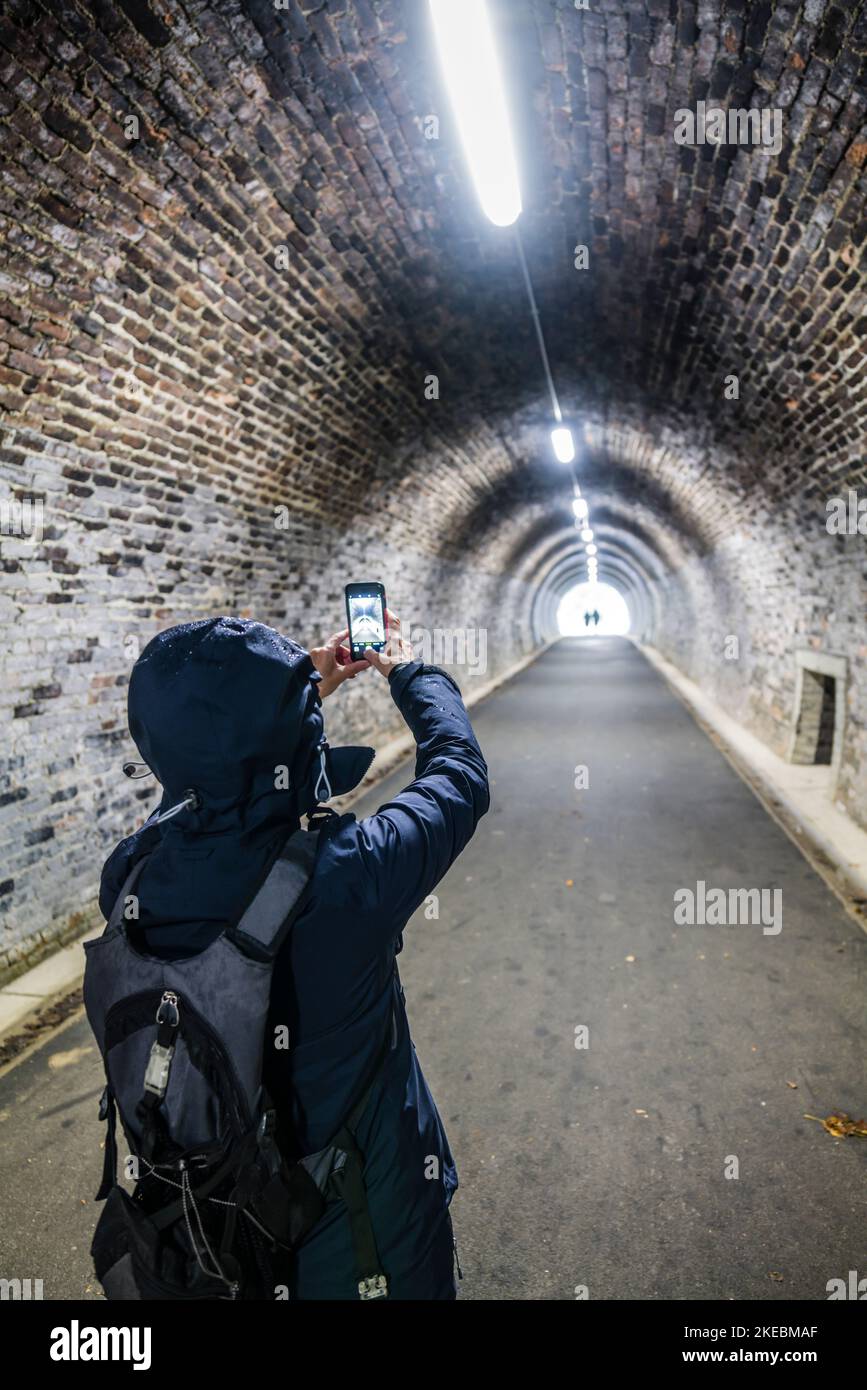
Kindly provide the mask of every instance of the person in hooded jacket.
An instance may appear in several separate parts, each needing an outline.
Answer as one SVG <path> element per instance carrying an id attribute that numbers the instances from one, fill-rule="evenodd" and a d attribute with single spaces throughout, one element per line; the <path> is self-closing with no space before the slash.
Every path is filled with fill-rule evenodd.
<path id="1" fill-rule="evenodd" d="M 370 1090 L 354 1135 L 363 1156 L 368 1212 L 390 1299 L 441 1300 L 456 1297 L 450 1204 L 458 1177 L 444 1129 L 412 1043 L 396 962 L 405 925 L 465 847 L 489 804 L 487 768 L 455 681 L 442 669 L 414 660 L 391 613 L 386 653 L 367 652 L 366 661 L 352 662 L 341 632 L 310 652 L 263 624 L 228 616 L 171 628 L 151 640 L 131 672 L 128 705 L 130 731 L 145 762 L 163 786 L 162 802 L 142 828 L 119 844 L 103 868 L 99 905 L 107 919 L 131 867 L 148 853 L 137 887 L 141 947 L 159 958 L 176 959 L 199 952 L 241 917 L 289 836 L 321 801 L 357 786 L 374 757 L 372 748 L 328 748 L 320 702 L 371 666 L 388 680 L 390 694 L 416 740 L 415 778 L 401 793 L 360 822 L 351 814 L 322 818 L 316 862 L 307 897 L 275 964 L 266 1040 L 288 1027 L 289 1049 L 265 1048 L 264 1081 L 277 1112 L 281 1141 L 292 1159 L 323 1149 Z M 335 1196 L 285 1271 L 291 1299 L 351 1300 L 360 1297 L 346 1202 Z M 188 797 L 193 788 L 197 804 L 156 826 L 156 817 Z"/>

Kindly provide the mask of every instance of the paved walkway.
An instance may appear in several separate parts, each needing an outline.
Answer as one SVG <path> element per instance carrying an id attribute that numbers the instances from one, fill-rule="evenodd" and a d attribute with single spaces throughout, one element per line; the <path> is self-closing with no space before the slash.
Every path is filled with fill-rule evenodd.
<path id="1" fill-rule="evenodd" d="M 803 1115 L 864 1114 L 867 939 L 638 651 L 623 638 L 564 640 L 475 711 L 475 723 L 493 775 L 493 806 L 468 850 L 439 889 L 439 920 L 417 919 L 407 930 L 402 969 L 417 1047 L 447 1125 L 462 1179 L 453 1214 L 465 1273 L 461 1296 L 476 1299 L 569 1299 L 585 1284 L 592 1299 L 825 1299 L 828 1279 L 867 1274 L 867 1142 L 835 1139 Z M 100 1162 L 96 1106 L 101 1086 L 98 1056 L 81 1019 L 0 1080 L 0 1276 L 44 1278 L 46 1297 L 95 1297 L 87 1255 Z M 676 926 L 673 895 L 701 881 L 711 888 L 781 889 L 783 930 L 771 936 L 760 925 Z M 363 815 L 404 779 L 398 775 L 356 809 Z M 589 1048 L 575 1049 L 576 1029 L 589 1028 Z M 579 765 L 588 768 L 589 789 L 574 788 Z"/>

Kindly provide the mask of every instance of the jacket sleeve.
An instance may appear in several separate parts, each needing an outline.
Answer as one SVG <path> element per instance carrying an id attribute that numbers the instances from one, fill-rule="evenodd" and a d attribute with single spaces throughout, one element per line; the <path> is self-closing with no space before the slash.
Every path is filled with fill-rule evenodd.
<path id="1" fill-rule="evenodd" d="M 390 677 L 391 694 L 417 742 L 415 780 L 391 801 L 358 824 L 367 905 L 394 937 L 398 935 L 409 917 L 441 879 L 473 835 L 479 819 L 489 808 L 488 770 L 455 681 L 440 668 L 411 661 L 396 669 Z"/>

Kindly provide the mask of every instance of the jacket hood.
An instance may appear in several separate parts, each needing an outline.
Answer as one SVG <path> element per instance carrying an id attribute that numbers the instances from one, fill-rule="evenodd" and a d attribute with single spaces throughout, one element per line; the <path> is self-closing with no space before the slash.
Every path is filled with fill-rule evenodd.
<path id="1" fill-rule="evenodd" d="M 226 834 L 285 824 L 288 832 L 321 800 L 350 789 L 360 780 L 373 758 L 373 749 L 330 750 L 325 741 L 318 684 L 320 679 L 308 651 L 271 628 L 254 621 L 225 616 L 177 626 L 155 636 L 133 667 L 128 694 L 129 729 L 142 757 L 163 786 L 162 813 L 195 791 L 198 804 L 162 826 L 163 832 Z"/>

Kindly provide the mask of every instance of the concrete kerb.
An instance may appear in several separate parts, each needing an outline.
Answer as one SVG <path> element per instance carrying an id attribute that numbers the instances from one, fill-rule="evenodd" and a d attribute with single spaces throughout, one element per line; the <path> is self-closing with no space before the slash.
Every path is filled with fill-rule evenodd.
<path id="1" fill-rule="evenodd" d="M 699 722 L 710 730 L 722 752 L 832 889 L 867 931 L 863 910 L 867 903 L 867 834 L 813 785 L 812 769 L 789 763 L 728 715 L 724 709 L 650 645 L 631 639 Z"/>

